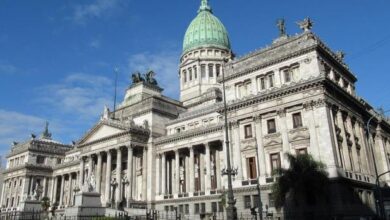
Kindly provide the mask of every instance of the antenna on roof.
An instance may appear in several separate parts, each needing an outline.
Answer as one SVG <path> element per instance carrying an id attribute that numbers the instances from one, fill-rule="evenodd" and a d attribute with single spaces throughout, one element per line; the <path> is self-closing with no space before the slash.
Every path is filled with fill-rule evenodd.
<path id="1" fill-rule="evenodd" d="M 113 114 L 113 119 L 115 119 L 116 104 L 117 94 L 117 82 L 119 69 L 116 66 L 114 69 L 115 77 L 114 88 L 115 86 L 114 91 L 114 99 Z"/>

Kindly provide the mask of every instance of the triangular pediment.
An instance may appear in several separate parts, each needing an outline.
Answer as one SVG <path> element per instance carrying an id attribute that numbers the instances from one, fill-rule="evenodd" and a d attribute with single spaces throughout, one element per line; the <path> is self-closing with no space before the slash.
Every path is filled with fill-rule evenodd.
<path id="1" fill-rule="evenodd" d="M 106 123 L 99 123 L 93 127 L 79 142 L 78 144 L 81 145 L 81 144 L 85 144 L 98 140 L 115 135 L 125 131 L 125 129 L 118 127 L 116 127 Z"/>

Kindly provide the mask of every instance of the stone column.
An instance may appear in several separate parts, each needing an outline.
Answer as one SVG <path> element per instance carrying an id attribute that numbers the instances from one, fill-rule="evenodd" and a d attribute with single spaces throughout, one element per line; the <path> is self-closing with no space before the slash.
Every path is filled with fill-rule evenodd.
<path id="1" fill-rule="evenodd" d="M 97 153 L 97 167 L 96 171 L 97 169 L 96 176 L 96 190 L 99 194 L 101 191 L 101 182 L 102 166 L 102 155 L 99 151 L 99 153 Z"/>
<path id="2" fill-rule="evenodd" d="M 143 158 L 142 163 L 143 161 L 142 168 L 142 198 L 145 202 L 147 198 L 147 149 L 146 145 L 143 150 Z"/>
<path id="3" fill-rule="evenodd" d="M 34 186 L 34 181 L 35 179 L 32 175 L 31 177 L 31 181 L 30 186 L 29 195 L 32 195 L 33 194 Z"/>
<path id="4" fill-rule="evenodd" d="M 208 194 L 211 188 L 211 178 L 210 174 L 211 174 L 210 155 L 210 143 L 206 143 L 204 144 L 205 148 L 205 161 L 206 165 L 205 180 L 205 190 Z"/>
<path id="5" fill-rule="evenodd" d="M 122 198 L 121 197 L 122 179 L 121 175 L 122 167 L 122 155 L 121 148 L 118 148 L 117 151 L 117 157 L 116 162 L 117 160 L 116 173 L 116 180 L 118 184 L 117 187 L 115 194 L 115 197 L 116 207 L 119 207 L 119 203 L 120 203 Z"/>
<path id="6" fill-rule="evenodd" d="M 68 176 L 69 176 L 68 180 L 69 182 L 69 186 L 68 197 L 67 206 L 70 206 L 71 205 L 72 191 L 72 173 L 69 173 Z"/>
<path id="7" fill-rule="evenodd" d="M 127 192 L 128 198 L 127 197 L 128 205 L 132 198 L 132 193 L 133 177 L 132 173 L 133 167 L 133 150 L 132 146 L 128 146 L 128 152 L 127 169 L 127 178 L 129 183 L 128 186 Z"/>
<path id="8" fill-rule="evenodd" d="M 64 187 L 65 179 L 65 175 L 62 175 L 61 178 L 60 197 L 59 206 L 62 206 L 64 204 L 63 201 Z"/>
<path id="9" fill-rule="evenodd" d="M 174 190 L 174 194 L 178 194 L 180 191 L 180 183 L 179 185 L 180 177 L 180 160 L 179 153 L 178 149 L 176 150 L 175 151 L 175 176 L 174 180 L 175 184 L 174 183 L 175 188 Z"/>
<path id="10" fill-rule="evenodd" d="M 81 157 L 80 160 L 80 169 L 79 173 L 80 171 L 79 178 L 79 187 L 81 191 L 83 186 L 84 180 L 84 174 L 85 166 L 85 162 L 83 157 Z"/>
<path id="11" fill-rule="evenodd" d="M 88 166 L 88 175 L 87 180 L 89 180 L 92 175 L 93 161 L 93 155 L 91 155 L 93 154 L 89 155 L 89 159 L 88 164 L 89 168 Z"/>
<path id="12" fill-rule="evenodd" d="M 217 182 L 217 189 L 222 189 L 221 186 L 222 186 L 221 183 L 221 175 L 220 170 L 221 172 L 221 160 L 220 156 L 221 152 L 222 151 L 216 150 L 215 155 L 215 162 L 216 170 L 214 174 Z"/>
<path id="13" fill-rule="evenodd" d="M 57 189 L 58 182 L 58 178 L 56 175 L 53 179 L 53 184 L 52 199 L 52 204 L 56 203 L 57 201 L 56 202 L 57 196 L 57 191 L 58 187 Z"/>
<path id="14" fill-rule="evenodd" d="M 151 178 L 155 180 L 155 187 L 156 185 L 155 195 L 160 195 L 161 193 L 161 162 L 161 156 L 162 155 L 158 154 L 154 157 L 156 158 L 155 172 L 155 178 Z"/>
<path id="15" fill-rule="evenodd" d="M 189 192 L 192 193 L 195 191 L 194 188 L 195 184 L 194 171 L 194 150 L 192 146 L 190 147 L 189 148 L 190 153 L 189 166 L 189 182 L 190 186 L 189 188 Z"/>
<path id="16" fill-rule="evenodd" d="M 263 140 L 262 130 L 261 121 L 261 117 L 259 116 L 257 116 L 254 118 L 255 122 L 255 130 L 256 144 L 258 149 L 258 153 L 257 156 L 259 159 L 259 166 L 258 174 L 259 172 L 259 177 L 265 176 L 266 174 L 266 169 L 265 154 Z M 256 170 L 258 169 L 256 166 Z M 260 177 L 259 180 L 261 181 Z"/>
<path id="17" fill-rule="evenodd" d="M 166 187 L 166 156 L 164 151 L 161 155 L 162 165 L 161 181 L 162 189 L 161 187 L 162 191 L 161 193 L 164 195 L 167 194 Z"/>
<path id="18" fill-rule="evenodd" d="M 5 195 L 5 191 L 6 181 L 4 181 L 3 184 L 1 194 L 0 206 L 2 207 L 3 205 Z"/>
<path id="19" fill-rule="evenodd" d="M 48 180 L 47 182 L 47 177 L 43 177 L 43 191 L 42 198 L 47 196 L 47 184 Z"/>
<path id="20" fill-rule="evenodd" d="M 110 150 L 108 150 L 107 153 L 107 161 L 106 170 L 105 187 L 105 198 L 106 205 L 107 207 L 110 202 L 110 198 L 111 198 L 110 194 L 111 182 L 111 171 L 112 155 Z"/>
<path id="21" fill-rule="evenodd" d="M 278 112 L 280 124 L 280 131 L 282 139 L 282 145 L 283 153 L 281 154 L 281 158 L 283 158 L 282 162 L 282 166 L 284 167 L 288 167 L 289 165 L 289 161 L 288 163 L 287 157 L 284 156 L 285 153 L 290 153 L 289 141 L 288 136 L 288 131 L 286 119 L 286 114 L 285 109 L 280 109 Z"/>
<path id="22" fill-rule="evenodd" d="M 342 153 L 344 165 L 344 169 L 349 170 L 351 170 L 350 161 L 348 155 L 349 155 L 347 143 L 347 139 L 346 138 L 344 124 L 341 111 L 338 111 L 337 114 L 337 124 L 340 130 L 340 134 L 343 139 L 342 144 Z"/>
<path id="23" fill-rule="evenodd" d="M 238 172 L 235 179 L 241 181 L 243 177 L 243 172 L 241 159 L 240 140 L 239 128 L 239 124 L 238 122 L 234 122 L 233 124 L 232 122 L 232 136 L 233 140 L 230 145 L 231 150 L 230 157 L 232 158 L 233 164 L 232 169 L 237 168 L 238 168 Z"/>

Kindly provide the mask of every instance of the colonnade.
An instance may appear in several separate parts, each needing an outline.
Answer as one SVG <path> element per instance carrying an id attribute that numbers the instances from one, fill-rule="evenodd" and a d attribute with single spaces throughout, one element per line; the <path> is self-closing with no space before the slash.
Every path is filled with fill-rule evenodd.
<path id="1" fill-rule="evenodd" d="M 219 189 L 221 189 L 221 158 L 223 157 L 222 152 L 222 141 L 217 141 L 190 146 L 160 153 L 157 158 L 157 185 L 157 192 L 161 195 L 174 197 L 176 198 L 197 195 L 207 195 L 215 193 Z"/>
<path id="2" fill-rule="evenodd" d="M 107 206 L 114 206 L 116 207 L 128 205 L 135 200 L 145 201 L 147 192 L 146 183 L 147 179 L 146 164 L 147 148 L 136 146 L 126 146 L 93 153 L 81 157 L 80 162 L 79 171 L 55 176 L 53 185 L 52 198 L 55 198 L 54 202 L 58 201 L 59 206 L 69 206 L 74 205 L 74 195 L 79 190 L 85 191 L 93 181 L 93 191 L 100 193 L 102 202 Z M 137 185 L 136 178 L 142 175 L 142 186 Z M 123 157 L 127 155 L 127 159 Z M 58 187 L 59 183 L 61 187 Z"/>

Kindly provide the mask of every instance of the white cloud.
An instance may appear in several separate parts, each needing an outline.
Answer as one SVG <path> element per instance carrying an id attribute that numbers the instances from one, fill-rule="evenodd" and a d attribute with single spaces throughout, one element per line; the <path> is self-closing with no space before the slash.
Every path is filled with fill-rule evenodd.
<path id="1" fill-rule="evenodd" d="M 85 5 L 79 5 L 75 6 L 72 17 L 72 20 L 76 22 L 77 23 L 84 23 L 89 19 L 95 18 L 99 18 L 103 16 L 109 16 L 119 8 L 120 8 L 121 2 L 120 0 L 95 0 L 93 3 Z"/>
<path id="2" fill-rule="evenodd" d="M 103 110 L 104 105 L 108 105 L 112 103 L 113 84 L 111 79 L 105 77 L 82 73 L 76 73 L 70 75 L 59 83 L 45 86 L 38 89 L 39 97 L 38 102 L 47 105 L 47 108 L 63 113 L 74 118 L 85 120 L 88 122 L 93 119 L 97 119 Z"/>
<path id="3" fill-rule="evenodd" d="M 44 127 L 45 120 L 39 117 L 24 114 L 12 111 L 8 111 L 6 110 L 0 109 L 0 154 L 4 155 L 9 149 L 9 147 L 13 141 L 19 142 L 28 139 L 29 134 L 42 131 Z"/>
<path id="4" fill-rule="evenodd" d="M 139 71 L 144 74 L 147 70 L 152 70 L 156 73 L 156 77 L 159 84 L 164 90 L 166 95 L 173 98 L 178 98 L 179 94 L 178 63 L 179 65 L 179 53 L 174 51 L 169 52 L 164 52 L 152 53 L 148 52 L 136 54 L 130 56 L 129 61 L 129 68 L 132 72 Z"/>
<path id="5" fill-rule="evenodd" d="M 17 72 L 18 70 L 19 69 L 15 66 L 10 64 L 4 63 L 0 63 L 0 74 L 13 74 Z"/>
<path id="6" fill-rule="evenodd" d="M 101 42 L 99 40 L 95 39 L 96 40 L 92 40 L 89 45 L 91 47 L 96 49 L 100 48 L 101 44 Z"/>

